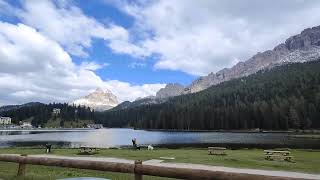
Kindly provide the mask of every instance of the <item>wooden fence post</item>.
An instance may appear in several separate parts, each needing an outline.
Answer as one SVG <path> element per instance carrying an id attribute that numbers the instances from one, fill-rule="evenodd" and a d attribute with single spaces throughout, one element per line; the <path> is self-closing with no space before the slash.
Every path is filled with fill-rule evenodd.
<path id="1" fill-rule="evenodd" d="M 17 176 L 25 176 L 25 174 L 26 164 L 23 162 L 19 162 L 18 171 Z M 26 154 L 22 154 L 20 155 L 25 157 L 28 155 Z"/>
<path id="2" fill-rule="evenodd" d="M 140 167 L 140 169 L 142 165 L 142 161 L 141 160 L 137 160 L 133 163 L 135 164 L 134 168 L 134 172 L 135 180 L 143 180 L 143 175 L 137 172 L 136 169 Z"/>

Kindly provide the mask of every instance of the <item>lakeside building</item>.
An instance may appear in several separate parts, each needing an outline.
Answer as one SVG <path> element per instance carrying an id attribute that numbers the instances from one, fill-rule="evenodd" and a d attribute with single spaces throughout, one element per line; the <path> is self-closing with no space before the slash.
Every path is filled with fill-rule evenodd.
<path id="1" fill-rule="evenodd" d="M 11 118 L 9 117 L 1 117 L 0 115 L 0 125 L 10 125 L 11 123 Z"/>
<path id="2" fill-rule="evenodd" d="M 53 115 L 59 115 L 61 111 L 62 110 L 58 108 L 54 108 L 52 112 Z"/>
<path id="3" fill-rule="evenodd" d="M 30 122 L 24 122 L 19 126 L 22 128 L 32 128 L 33 127 Z"/>
<path id="4" fill-rule="evenodd" d="M 88 128 L 101 129 L 103 128 L 103 125 L 101 124 L 88 124 L 87 126 Z"/>

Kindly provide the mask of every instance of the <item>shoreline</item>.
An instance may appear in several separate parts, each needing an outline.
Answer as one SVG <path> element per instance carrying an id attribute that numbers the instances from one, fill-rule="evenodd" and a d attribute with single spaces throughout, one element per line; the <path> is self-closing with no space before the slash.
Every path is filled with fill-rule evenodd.
<path id="1" fill-rule="evenodd" d="M 97 129 L 93 128 L 0 128 L 0 132 L 21 131 L 62 131 L 60 132 L 67 131 L 89 131 L 93 130 L 110 129 L 130 129 L 139 131 L 139 130 L 143 131 L 158 132 L 174 132 L 197 133 L 195 132 L 204 133 L 275 133 L 294 134 L 301 135 L 305 134 L 307 135 L 309 134 L 320 135 L 320 130 L 318 129 L 306 130 L 292 130 L 294 129 L 286 130 L 261 130 L 257 129 L 239 130 L 194 130 L 174 129 L 148 129 L 132 128 L 128 127 L 122 128 L 117 127 L 113 128 L 105 127 Z"/>
<path id="2" fill-rule="evenodd" d="M 209 132 L 228 133 L 279 133 L 298 134 L 320 134 L 320 130 L 316 129 L 310 130 L 297 130 L 299 131 L 293 130 L 191 130 L 173 129 L 144 129 L 134 128 L 134 130 L 154 131 L 165 132 Z"/>
<path id="3" fill-rule="evenodd" d="M 53 131 L 60 132 L 71 131 L 75 132 L 76 131 L 87 131 L 96 130 L 93 128 L 40 128 L 42 129 L 38 128 L 29 128 L 31 129 L 23 128 L 13 128 L 11 129 L 0 129 L 0 132 L 7 132 L 24 131 L 40 131 L 38 132 L 45 131 L 43 132 Z"/>
<path id="4" fill-rule="evenodd" d="M 143 149 L 147 149 L 148 145 L 152 145 L 154 148 L 167 149 L 195 149 L 213 147 L 223 147 L 234 150 L 243 149 L 288 149 L 286 148 L 293 149 L 298 149 L 313 150 L 320 151 L 320 144 L 306 145 L 283 144 L 274 144 L 270 143 L 266 144 L 242 143 L 170 143 L 168 144 L 139 144 L 139 146 Z M 43 142 L 38 142 L 38 144 L 32 145 L 21 145 L 5 146 L 1 146 L 0 144 L 0 149 L 17 149 L 15 148 L 22 149 L 20 148 L 33 149 L 42 148 L 45 143 L 47 143 L 47 141 Z M 90 146 L 95 147 L 101 149 L 131 149 L 134 147 L 130 144 L 126 144 L 122 145 L 99 146 L 89 145 L 87 146 Z M 72 146 L 59 144 L 59 142 L 55 142 L 49 141 L 49 143 L 53 145 L 55 148 L 62 149 L 79 149 L 81 145 Z"/>

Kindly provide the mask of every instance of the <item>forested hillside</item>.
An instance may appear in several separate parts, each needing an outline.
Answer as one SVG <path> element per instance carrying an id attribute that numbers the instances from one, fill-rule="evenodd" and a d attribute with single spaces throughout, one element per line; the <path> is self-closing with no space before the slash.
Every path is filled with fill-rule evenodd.
<path id="1" fill-rule="evenodd" d="M 185 95 L 172 98 L 165 103 L 152 105 L 147 105 L 119 110 L 110 110 L 96 116 L 96 121 L 101 122 L 108 126 L 124 126 L 128 125 L 138 128 L 165 129 L 184 129 L 188 130 L 193 129 L 205 130 L 224 129 L 248 129 L 257 128 L 264 129 L 285 130 L 290 128 L 297 129 L 320 128 L 320 61 L 306 63 L 289 64 L 262 71 L 244 78 L 237 79 L 222 83 L 205 90 L 198 93 Z"/>
<path id="2" fill-rule="evenodd" d="M 75 122 L 79 120 L 92 120 L 94 117 L 94 111 L 91 111 L 90 108 L 78 106 L 71 106 L 67 104 L 56 103 L 50 104 L 35 103 L 31 106 L 24 106 L 20 108 L 14 108 L 7 111 L 1 112 L 0 111 L 0 116 L 7 116 L 12 118 L 12 123 L 17 124 L 19 124 L 19 120 L 20 121 L 28 119 L 31 120 L 32 125 L 36 126 L 41 125 L 42 127 L 51 119 L 53 120 L 58 119 L 60 122 L 60 126 L 62 126 L 63 128 L 65 122 L 71 121 Z M 62 112 L 58 115 L 54 115 L 53 116 L 52 111 L 55 108 L 59 108 Z"/>

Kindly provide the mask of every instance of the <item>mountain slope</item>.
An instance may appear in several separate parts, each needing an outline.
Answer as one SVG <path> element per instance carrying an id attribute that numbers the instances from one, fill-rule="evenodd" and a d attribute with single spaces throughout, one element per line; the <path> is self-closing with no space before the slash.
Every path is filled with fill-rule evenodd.
<path id="1" fill-rule="evenodd" d="M 221 70 L 216 73 L 211 73 L 207 76 L 201 77 L 193 82 L 190 86 L 186 87 L 183 94 L 194 93 L 205 89 L 213 85 L 236 78 L 247 76 L 254 73 L 266 68 L 271 68 L 275 66 L 280 65 L 287 63 L 302 62 L 317 60 L 320 56 L 320 26 L 316 26 L 318 27 L 309 28 L 302 31 L 301 34 L 296 35 L 289 38 L 283 43 L 277 46 L 272 50 L 265 51 L 265 52 L 256 54 L 245 62 L 240 62 L 231 68 L 226 68 Z"/>
<path id="2" fill-rule="evenodd" d="M 76 100 L 71 103 L 71 104 L 89 107 L 97 111 L 102 111 L 107 110 L 114 107 L 118 105 L 118 101 L 116 96 L 112 94 L 112 92 L 108 90 L 103 90 L 99 88 L 97 90 L 82 98 Z"/>
<path id="3" fill-rule="evenodd" d="M 166 101 L 171 97 L 177 96 L 182 94 L 181 93 L 183 92 L 184 88 L 183 86 L 177 83 L 170 83 L 165 86 L 165 87 L 160 89 L 156 94 L 156 96 L 148 96 L 143 98 L 139 98 L 132 102 L 128 101 L 123 102 L 121 103 L 117 106 L 112 109 L 114 110 L 118 110 L 136 107 L 144 105 L 153 104 L 157 104 L 162 103 Z"/>
<path id="4" fill-rule="evenodd" d="M 19 109 L 25 107 L 29 107 L 37 105 L 41 105 L 43 103 L 37 102 L 32 102 L 28 103 L 20 105 L 11 105 L 1 106 L 0 108 L 0 112 L 3 112 L 11 110 Z"/>
<path id="5" fill-rule="evenodd" d="M 251 129 L 255 128 L 266 129 L 277 129 L 300 128 L 304 129 L 313 128 L 320 128 L 320 87 L 320 61 L 312 61 L 314 62 L 289 64 L 272 68 L 268 70 L 264 70 L 249 76 L 224 82 L 197 93 L 184 95 L 171 98 L 166 102 L 161 104 L 147 105 L 140 106 L 117 111 L 116 110 L 106 111 L 104 115 L 105 119 L 104 123 L 110 125 L 114 122 L 122 122 L 124 126 L 133 126 L 138 128 L 165 129 Z"/>

